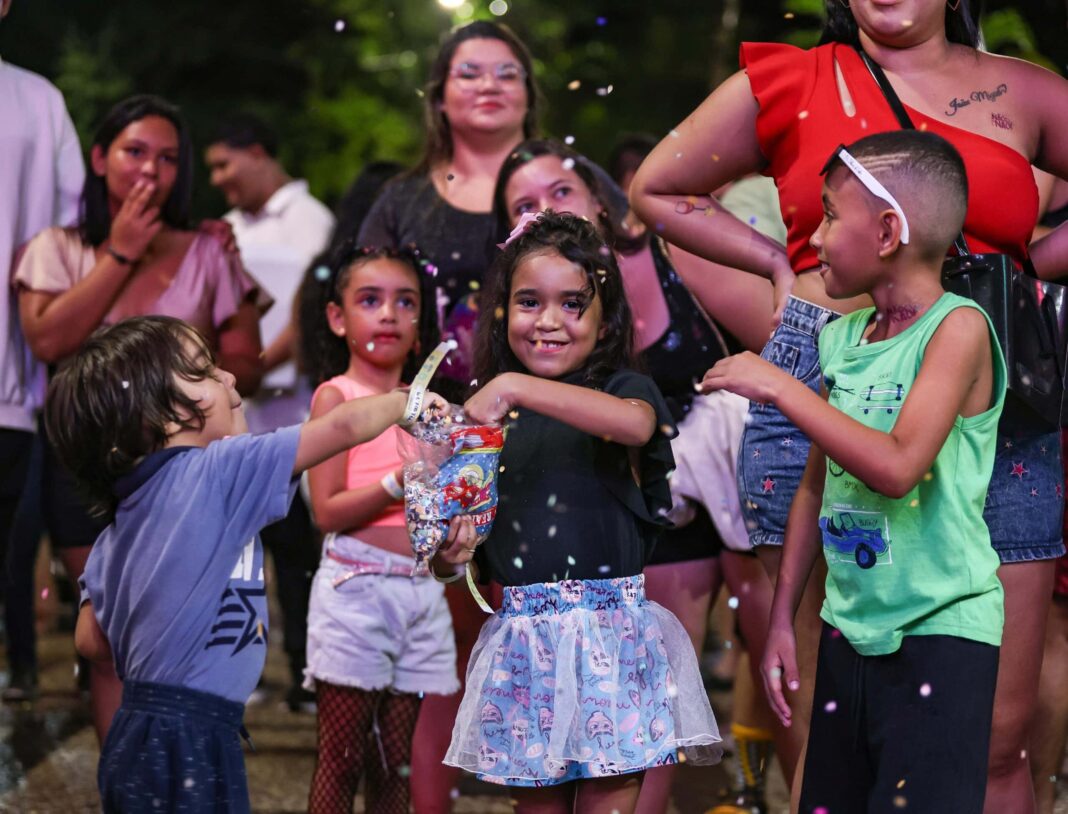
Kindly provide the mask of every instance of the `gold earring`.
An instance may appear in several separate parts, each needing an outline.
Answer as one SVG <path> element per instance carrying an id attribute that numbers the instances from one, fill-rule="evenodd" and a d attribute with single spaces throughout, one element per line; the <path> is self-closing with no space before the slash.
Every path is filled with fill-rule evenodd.
<path id="1" fill-rule="evenodd" d="M 949 3 L 947 0 L 947 6 L 951 11 L 956 12 L 960 5 L 961 0 L 956 0 L 956 3 L 954 4 Z"/>

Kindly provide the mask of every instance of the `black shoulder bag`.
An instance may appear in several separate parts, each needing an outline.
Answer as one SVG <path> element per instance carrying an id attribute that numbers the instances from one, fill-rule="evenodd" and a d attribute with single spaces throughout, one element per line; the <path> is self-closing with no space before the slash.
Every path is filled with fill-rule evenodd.
<path id="1" fill-rule="evenodd" d="M 1010 255 L 1001 254 L 971 254 L 962 231 L 954 241 L 957 256 L 947 256 L 943 264 L 942 283 L 946 290 L 975 300 L 990 317 L 1006 362 L 1008 385 L 1003 422 L 1009 421 L 1011 427 L 1033 431 L 1045 425 L 1051 430 L 1068 425 L 1068 401 L 1065 397 L 1065 372 L 1068 359 L 1068 291 L 1063 285 L 1039 280 L 1030 259 L 1025 260 L 1023 273 L 1017 269 Z M 858 52 L 881 89 L 903 129 L 914 129 L 911 119 L 879 65 L 858 47 Z"/>

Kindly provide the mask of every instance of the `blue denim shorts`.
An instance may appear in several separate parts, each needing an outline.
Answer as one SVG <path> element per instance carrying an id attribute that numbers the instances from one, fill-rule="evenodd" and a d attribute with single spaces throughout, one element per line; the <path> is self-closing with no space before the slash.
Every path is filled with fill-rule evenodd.
<path id="1" fill-rule="evenodd" d="M 743 432 L 737 467 L 738 490 L 750 545 L 782 545 L 788 513 L 807 461 L 811 442 L 775 406 L 750 403 L 746 426 Z M 817 339 L 822 328 L 839 316 L 835 312 L 792 296 L 788 301 L 780 323 L 760 356 L 801 381 L 818 393 L 821 380 Z"/>
<path id="2" fill-rule="evenodd" d="M 1064 478 L 1059 431 L 1046 434 L 1030 434 L 1010 433 L 1000 426 L 994 465 L 984 511 L 993 546 L 998 553 L 1002 563 L 1055 559 L 1065 552 L 1062 523 Z"/>

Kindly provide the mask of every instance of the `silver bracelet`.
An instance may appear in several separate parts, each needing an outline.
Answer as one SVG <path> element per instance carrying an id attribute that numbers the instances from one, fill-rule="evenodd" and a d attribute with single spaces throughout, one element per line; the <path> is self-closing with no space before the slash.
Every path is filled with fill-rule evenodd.
<path id="1" fill-rule="evenodd" d="M 430 572 L 434 579 L 440 583 L 447 584 L 457 581 L 465 576 L 466 570 L 466 565 L 463 570 L 457 571 L 452 575 L 448 577 L 440 577 L 431 564 Z"/>

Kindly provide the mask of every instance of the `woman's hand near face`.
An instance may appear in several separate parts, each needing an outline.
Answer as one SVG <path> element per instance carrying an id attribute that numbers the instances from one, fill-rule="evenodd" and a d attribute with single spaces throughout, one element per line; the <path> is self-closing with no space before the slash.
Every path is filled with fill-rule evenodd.
<path id="1" fill-rule="evenodd" d="M 157 187 L 153 182 L 142 180 L 136 182 L 112 222 L 109 237 L 110 248 L 134 263 L 141 259 L 148 247 L 161 229 L 163 224 L 158 207 L 149 203 Z"/>

